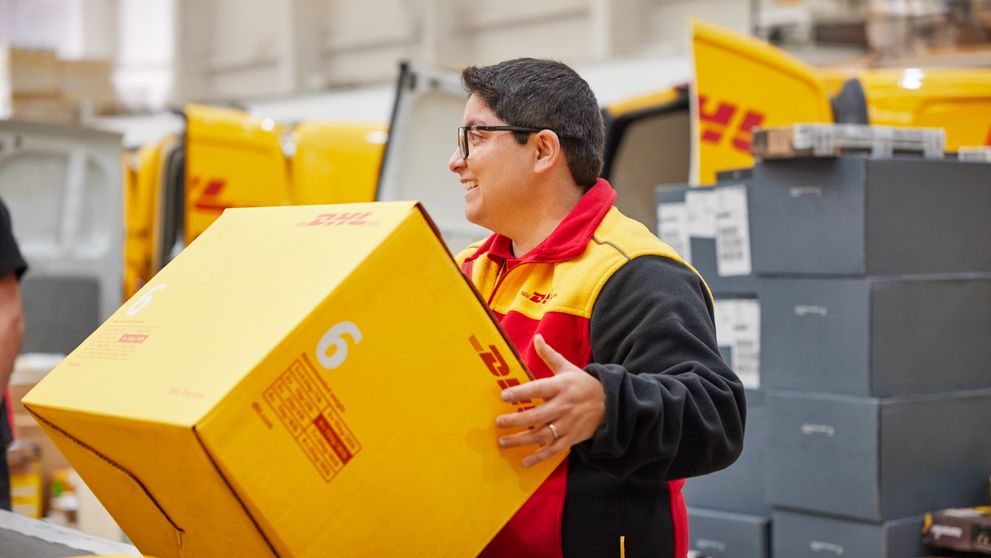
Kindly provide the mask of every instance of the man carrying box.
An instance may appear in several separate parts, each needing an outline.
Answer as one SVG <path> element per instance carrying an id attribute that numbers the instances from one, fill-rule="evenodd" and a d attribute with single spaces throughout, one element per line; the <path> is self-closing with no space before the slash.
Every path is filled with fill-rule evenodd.
<path id="1" fill-rule="evenodd" d="M 18 281 L 27 268 L 13 237 L 9 212 L 1 199 L 0 202 L 0 451 L 0 509 L 11 510 L 9 486 L 9 475 L 6 457 L 7 446 L 12 440 L 8 412 L 9 406 L 6 402 L 8 384 L 19 348 L 24 328 Z"/>
<path id="2" fill-rule="evenodd" d="M 681 492 L 684 478 L 723 469 L 734 461 L 742 449 L 745 409 L 743 385 L 719 357 L 714 331 L 711 296 L 702 278 L 669 247 L 612 206 L 616 193 L 605 180 L 597 178 L 603 163 L 604 130 L 598 104 L 586 82 L 566 65 L 546 60 L 517 59 L 490 66 L 465 68 L 461 77 L 469 96 L 449 167 L 463 183 L 467 219 L 495 233 L 461 253 L 456 259 L 495 313 L 537 380 L 504 390 L 505 401 L 545 400 L 530 410 L 496 417 L 497 426 L 508 430 L 497 442 L 503 447 L 534 446 L 522 464 L 530 466 L 570 448 L 571 454 L 490 543 L 481 556 L 624 556 L 684 557 L 688 546 L 687 514 Z"/>

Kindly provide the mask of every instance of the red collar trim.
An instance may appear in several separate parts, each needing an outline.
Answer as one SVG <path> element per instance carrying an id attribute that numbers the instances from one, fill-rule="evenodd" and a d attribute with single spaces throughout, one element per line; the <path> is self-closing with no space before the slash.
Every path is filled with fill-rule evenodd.
<path id="1" fill-rule="evenodd" d="M 519 262 L 550 262 L 567 260 L 576 257 L 584 252 L 594 232 L 610 209 L 616 197 L 616 192 L 606 180 L 600 178 L 583 196 L 579 202 L 549 236 L 522 258 Z M 512 242 L 509 238 L 499 234 L 492 234 L 465 262 L 472 261 L 486 252 L 491 259 L 512 261 L 516 259 L 512 253 Z"/>

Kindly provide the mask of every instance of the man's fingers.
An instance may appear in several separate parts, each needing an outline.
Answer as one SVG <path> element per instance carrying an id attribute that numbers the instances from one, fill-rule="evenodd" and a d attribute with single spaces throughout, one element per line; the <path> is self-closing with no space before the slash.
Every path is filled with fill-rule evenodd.
<path id="1" fill-rule="evenodd" d="M 509 448 L 530 445 L 538 445 L 542 447 L 555 441 L 553 435 L 546 426 L 530 429 L 520 432 L 499 437 L 499 445 L 504 448 Z"/>
<path id="2" fill-rule="evenodd" d="M 569 445 L 562 437 L 551 444 L 544 446 L 538 451 L 530 455 L 523 459 L 522 464 L 525 467 L 530 467 L 535 465 L 568 449 Z"/>
<path id="3" fill-rule="evenodd" d="M 546 400 L 552 398 L 558 391 L 559 389 L 553 377 L 536 380 L 510 388 L 504 390 L 501 396 L 504 401 L 512 403 L 529 399 L 542 399 Z"/>
<path id="4" fill-rule="evenodd" d="M 542 335 L 538 334 L 534 336 L 534 346 L 541 359 L 547 364 L 550 369 L 556 373 L 565 366 L 570 365 L 570 362 L 546 342 Z"/>
<path id="5" fill-rule="evenodd" d="M 545 403 L 522 412 L 500 415 L 496 421 L 497 427 L 507 429 L 520 428 L 525 430 L 504 435 L 499 438 L 499 444 L 503 449 L 533 445 L 541 446 L 539 450 L 527 456 L 523 461 L 523 466 L 530 467 L 565 451 L 574 443 L 589 438 L 580 420 L 574 421 L 575 405 L 583 403 L 583 394 L 589 394 L 587 382 L 593 382 L 598 390 L 603 391 L 597 380 L 586 374 L 575 374 L 583 371 L 572 364 L 546 342 L 541 335 L 535 335 L 533 343 L 537 353 L 555 375 L 503 390 L 502 400 L 513 403 L 525 400 L 543 399 Z M 548 424 L 555 424 L 555 429 L 548 428 Z M 602 421 L 600 417 L 596 425 Z"/>
<path id="6" fill-rule="evenodd" d="M 518 412 L 501 415 L 497 417 L 496 422 L 497 427 L 502 428 L 524 428 L 540 426 L 552 421 L 553 418 L 558 418 L 558 407 L 551 402 L 522 412 Z"/>

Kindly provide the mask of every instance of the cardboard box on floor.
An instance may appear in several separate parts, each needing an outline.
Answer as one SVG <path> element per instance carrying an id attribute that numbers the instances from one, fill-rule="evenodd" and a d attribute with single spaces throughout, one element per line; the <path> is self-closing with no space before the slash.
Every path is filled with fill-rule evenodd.
<path id="1" fill-rule="evenodd" d="M 62 360 L 63 355 L 34 353 L 36 354 L 21 354 L 17 358 L 8 388 L 12 414 L 12 422 L 15 438 L 28 441 L 38 446 L 40 450 L 42 491 L 42 516 L 47 515 L 50 503 L 53 472 L 71 467 L 70 465 L 44 430 L 22 405 L 21 400 L 42 378 Z"/>
<path id="2" fill-rule="evenodd" d="M 527 374 L 503 332 L 457 268 L 423 209 L 413 202 L 229 210 L 49 374 L 23 401 L 142 553 L 158 556 L 315 556 L 474 555 L 480 551 L 563 458 L 524 470 L 519 463 L 532 448 L 510 451 L 498 449 L 494 417 L 534 403 L 506 404 L 498 396 L 508 383 L 527 381 Z"/>

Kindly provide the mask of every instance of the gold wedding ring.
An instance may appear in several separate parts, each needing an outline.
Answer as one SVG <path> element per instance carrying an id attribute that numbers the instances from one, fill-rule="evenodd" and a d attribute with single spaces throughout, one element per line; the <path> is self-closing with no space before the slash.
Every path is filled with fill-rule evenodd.
<path id="1" fill-rule="evenodd" d="M 560 435 L 556 427 L 553 423 L 549 423 L 548 422 L 547 427 L 550 431 L 554 439 L 557 440 L 560 436 Z"/>

